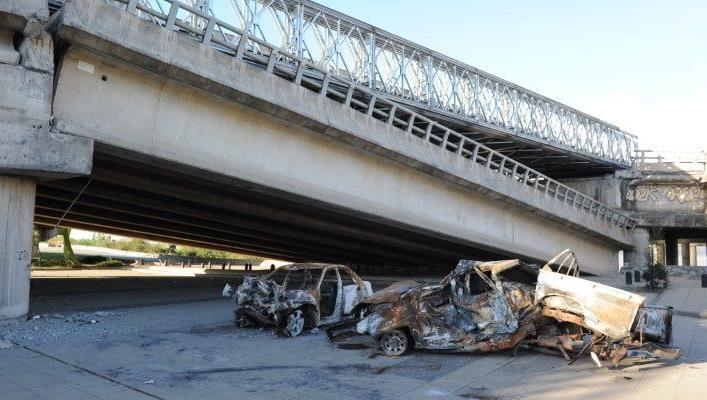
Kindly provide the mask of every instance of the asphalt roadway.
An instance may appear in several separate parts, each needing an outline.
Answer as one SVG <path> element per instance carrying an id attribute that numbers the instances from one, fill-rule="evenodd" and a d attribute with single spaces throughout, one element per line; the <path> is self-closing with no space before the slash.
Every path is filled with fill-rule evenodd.
<path id="1" fill-rule="evenodd" d="M 259 328 L 237 329 L 232 325 L 232 301 L 219 298 L 220 288 L 182 288 L 47 295 L 33 298 L 32 310 L 39 318 L 0 329 L 0 399 L 230 399 L 500 399 L 703 399 L 707 372 L 707 320 L 699 317 L 706 304 L 707 290 L 699 287 L 699 281 L 675 278 L 670 289 L 660 294 L 648 294 L 650 303 L 674 305 L 678 312 L 674 319 L 675 344 L 682 347 L 684 354 L 680 360 L 666 362 L 647 360 L 622 363 L 618 368 L 595 368 L 587 356 L 569 366 L 563 358 L 531 352 L 518 354 L 456 355 L 415 352 L 395 359 L 379 354 L 372 342 L 362 339 L 336 344 L 329 343 L 322 331 L 309 332 L 298 338 L 279 338 L 272 330 Z M 602 278 L 607 283 L 620 283 L 621 276 Z"/>

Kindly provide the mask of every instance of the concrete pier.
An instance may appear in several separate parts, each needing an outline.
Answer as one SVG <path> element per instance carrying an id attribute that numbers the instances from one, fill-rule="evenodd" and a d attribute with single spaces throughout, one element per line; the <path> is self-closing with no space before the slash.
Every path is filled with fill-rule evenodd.
<path id="1" fill-rule="evenodd" d="M 0 175 L 0 321 L 25 319 L 28 310 L 29 292 L 29 273 L 31 258 L 32 232 L 36 184 L 31 178 L 4 176 Z"/>
<path id="2" fill-rule="evenodd" d="M 54 74 L 54 47 L 52 38 L 46 30 L 49 14 L 46 0 L 11 0 L 0 2 L 0 323 L 9 320 L 21 319 L 27 315 L 29 292 L 29 268 L 32 252 L 32 230 L 34 221 L 36 186 L 38 182 L 88 175 L 92 169 L 93 140 L 85 138 L 63 134 L 52 129 L 50 124 Z"/>

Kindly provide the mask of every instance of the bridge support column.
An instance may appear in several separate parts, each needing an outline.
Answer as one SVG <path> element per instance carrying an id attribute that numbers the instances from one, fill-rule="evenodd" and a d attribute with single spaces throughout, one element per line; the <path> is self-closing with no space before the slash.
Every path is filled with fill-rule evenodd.
<path id="1" fill-rule="evenodd" d="M 52 36 L 45 30 L 49 15 L 47 0 L 30 0 L 6 1 L 0 0 L 0 322 L 22 319 L 28 313 L 29 295 L 29 269 L 32 253 L 32 233 L 36 187 L 36 182 L 45 179 L 61 179 L 87 175 L 91 171 L 93 151 L 93 140 L 61 133 L 52 129 L 50 124 L 53 92 L 54 69 L 54 49 Z"/>
<path id="2" fill-rule="evenodd" d="M 31 178 L 6 176 L 0 175 L 0 322 L 25 319 L 28 311 L 29 297 L 29 274 L 32 250 L 32 233 L 36 184 Z"/>
<path id="3" fill-rule="evenodd" d="M 626 253 L 626 258 L 630 268 L 641 268 L 647 266 L 650 261 L 650 238 L 648 229 L 639 227 L 638 227 L 633 230 L 632 236 L 633 234 L 635 249 L 627 252 Z"/>

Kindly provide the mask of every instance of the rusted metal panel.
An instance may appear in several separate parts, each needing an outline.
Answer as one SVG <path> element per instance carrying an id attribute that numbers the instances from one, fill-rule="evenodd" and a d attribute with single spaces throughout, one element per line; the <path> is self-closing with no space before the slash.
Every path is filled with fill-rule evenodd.
<path id="1" fill-rule="evenodd" d="M 398 300 L 400 296 L 414 288 L 421 286 L 418 282 L 407 280 L 405 281 L 399 281 L 392 284 L 387 287 L 376 292 L 362 301 L 362 303 L 369 304 L 389 303 Z"/>
<path id="2" fill-rule="evenodd" d="M 672 307 L 650 306 L 644 306 L 639 310 L 637 319 L 636 328 L 641 340 L 654 340 L 663 343 L 670 343 L 672 338 Z"/>
<path id="3" fill-rule="evenodd" d="M 588 328 L 614 339 L 628 337 L 639 309 L 645 303 L 645 297 L 609 286 L 579 278 L 542 269 L 539 274 L 535 292 L 535 302 L 559 310 L 565 311 L 582 316 L 585 324 Z"/>
<path id="4" fill-rule="evenodd" d="M 540 270 L 517 260 L 505 260 L 493 262 L 460 261 L 454 270 L 437 285 L 423 286 L 412 281 L 398 282 L 360 303 L 355 312 L 359 319 L 356 323 L 335 327 L 347 329 L 354 327 L 356 332 L 375 337 L 386 354 L 397 356 L 403 353 L 410 343 L 419 348 L 449 352 L 484 353 L 523 346 L 562 356 L 572 362 L 588 348 L 595 365 L 601 366 L 601 360 L 610 360 L 616 364 L 628 356 L 677 358 L 681 351 L 664 345 L 670 343 L 672 309 L 664 307 L 647 307 L 643 296 L 579 278 L 579 264 L 571 250 L 565 250 L 553 258 Z M 333 331 L 326 330 L 330 339 L 337 340 Z"/>

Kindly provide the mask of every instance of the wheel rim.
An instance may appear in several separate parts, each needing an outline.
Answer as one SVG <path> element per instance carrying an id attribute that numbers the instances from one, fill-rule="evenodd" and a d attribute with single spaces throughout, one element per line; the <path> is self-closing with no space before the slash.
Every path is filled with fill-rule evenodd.
<path id="1" fill-rule="evenodd" d="M 403 332 L 399 330 L 394 330 L 385 333 L 381 340 L 381 346 L 386 354 L 395 356 L 403 354 L 407 348 L 408 340 L 407 336 Z"/>
<path id="2" fill-rule="evenodd" d="M 304 325 L 304 318 L 303 314 L 301 310 L 296 310 L 288 316 L 287 331 L 290 336 L 296 336 L 302 332 Z"/>

